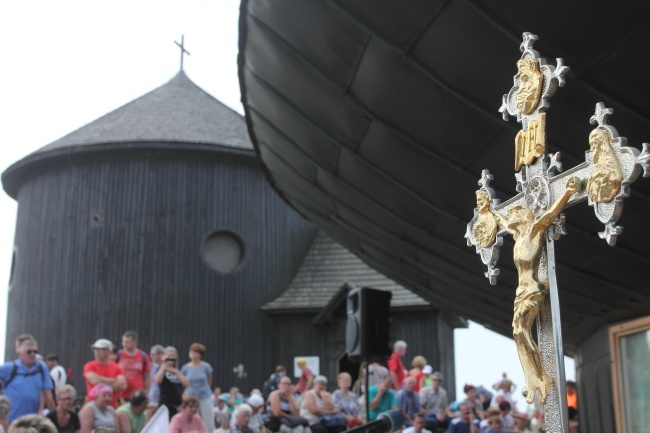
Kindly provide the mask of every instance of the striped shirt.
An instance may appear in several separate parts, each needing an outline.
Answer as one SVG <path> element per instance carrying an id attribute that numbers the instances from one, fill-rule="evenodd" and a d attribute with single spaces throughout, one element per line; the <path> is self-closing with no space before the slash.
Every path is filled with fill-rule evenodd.
<path id="1" fill-rule="evenodd" d="M 156 373 L 159 369 L 160 365 L 156 363 L 152 363 L 152 367 L 150 373 L 151 380 L 150 385 L 149 393 L 148 395 L 149 403 L 159 404 L 160 394 L 160 389 L 158 384 L 154 382 L 154 377 Z"/>

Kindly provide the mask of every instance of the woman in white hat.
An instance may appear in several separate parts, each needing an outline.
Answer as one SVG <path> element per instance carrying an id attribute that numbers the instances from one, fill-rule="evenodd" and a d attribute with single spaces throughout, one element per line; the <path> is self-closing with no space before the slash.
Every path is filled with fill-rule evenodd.
<path id="1" fill-rule="evenodd" d="M 422 376 L 419 378 L 418 383 L 418 389 L 422 389 L 433 386 L 432 385 L 432 377 L 431 375 L 433 371 L 432 367 L 433 366 L 426 364 L 422 370 Z"/>

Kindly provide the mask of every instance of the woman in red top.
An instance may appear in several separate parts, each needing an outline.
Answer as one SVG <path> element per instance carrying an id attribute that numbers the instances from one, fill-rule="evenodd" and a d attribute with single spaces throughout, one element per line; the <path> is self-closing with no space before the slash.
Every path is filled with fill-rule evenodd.
<path id="1" fill-rule="evenodd" d="M 414 357 L 411 364 L 413 368 L 409 372 L 409 376 L 413 376 L 416 380 L 416 383 L 415 387 L 414 392 L 418 393 L 420 389 L 420 385 L 421 379 L 424 375 L 423 370 L 427 363 L 427 359 L 420 355 Z"/>

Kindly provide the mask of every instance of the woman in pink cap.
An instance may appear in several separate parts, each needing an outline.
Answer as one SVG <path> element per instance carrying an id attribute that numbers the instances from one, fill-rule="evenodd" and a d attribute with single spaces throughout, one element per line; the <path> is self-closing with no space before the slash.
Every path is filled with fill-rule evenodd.
<path id="1" fill-rule="evenodd" d="M 111 387 L 105 384 L 95 384 L 89 393 L 87 397 L 93 400 L 89 402 L 79 411 L 79 417 L 81 425 L 81 433 L 90 433 L 93 431 L 104 431 L 109 432 L 114 431 L 115 425 L 115 414 L 114 410 L 110 405 L 113 395 L 113 391 Z"/>

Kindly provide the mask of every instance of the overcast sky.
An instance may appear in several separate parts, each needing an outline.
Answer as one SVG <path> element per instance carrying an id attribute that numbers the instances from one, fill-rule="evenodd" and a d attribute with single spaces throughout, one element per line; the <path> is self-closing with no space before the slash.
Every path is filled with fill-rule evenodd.
<path id="1" fill-rule="evenodd" d="M 32 152 L 169 81 L 179 71 L 180 49 L 173 43 L 185 35 L 185 45 L 190 54 L 185 59 L 185 72 L 199 86 L 227 105 L 242 113 L 236 65 L 238 29 L 239 2 L 234 0 L 78 0 L 39 1 L 0 1 L 0 39 L 3 43 L 0 73 L 0 166 L 2 170 Z M 491 385 L 505 370 L 522 389 L 523 377 L 512 340 L 495 334 L 475 323 L 468 329 L 456 331 L 456 367 L 457 389 L 461 390 L 464 383 Z M 6 287 L 9 277 L 17 203 L 0 191 L 0 348 L 4 343 L 6 325 Z M 566 378 L 574 378 L 572 361 Z M 42 350 L 57 350 L 47 346 L 47 342 L 41 342 Z M 458 243 L 465 244 L 461 232 Z M 407 363 L 416 354 L 409 353 Z"/>

